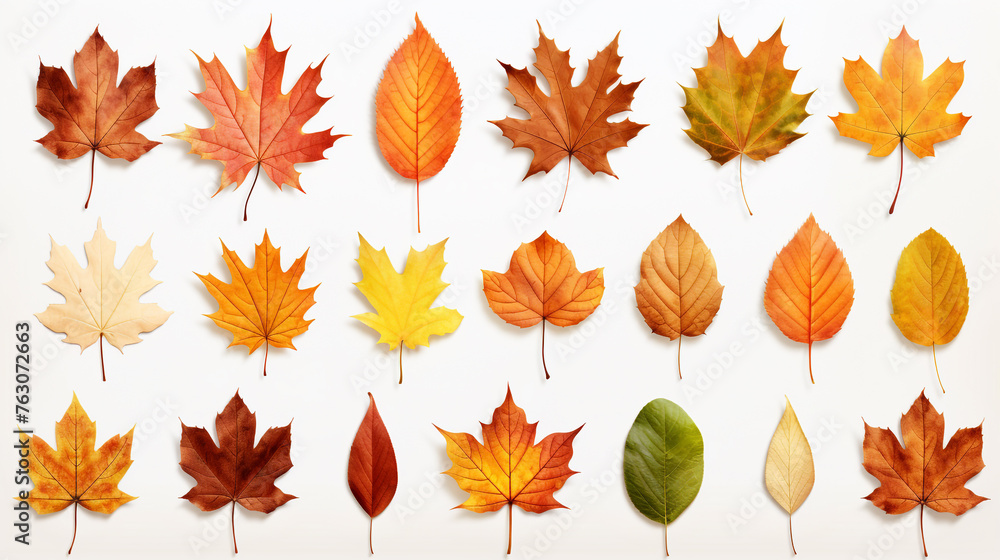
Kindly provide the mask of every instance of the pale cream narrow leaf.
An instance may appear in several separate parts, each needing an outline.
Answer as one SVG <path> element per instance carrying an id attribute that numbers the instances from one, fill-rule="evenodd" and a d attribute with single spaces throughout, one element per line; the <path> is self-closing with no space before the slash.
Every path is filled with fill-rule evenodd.
<path id="1" fill-rule="evenodd" d="M 811 448 L 794 411 L 786 396 L 786 408 L 772 438 L 767 456 L 765 470 L 765 484 L 772 497 L 789 515 L 789 534 L 794 552 L 794 543 L 791 530 L 791 516 L 801 505 L 810 493 L 814 483 L 815 472 Z"/>

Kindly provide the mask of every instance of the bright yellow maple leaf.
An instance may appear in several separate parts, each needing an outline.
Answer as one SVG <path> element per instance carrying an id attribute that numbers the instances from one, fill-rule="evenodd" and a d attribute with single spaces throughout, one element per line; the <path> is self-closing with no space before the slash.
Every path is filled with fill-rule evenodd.
<path id="1" fill-rule="evenodd" d="M 384 248 L 377 251 L 359 233 L 360 245 L 358 262 L 363 275 L 362 280 L 354 284 L 376 311 L 352 316 L 381 334 L 378 343 L 388 343 L 390 351 L 400 346 L 400 383 L 402 383 L 402 343 L 412 350 L 418 345 L 429 346 L 429 336 L 452 333 L 461 323 L 463 316 L 455 310 L 442 306 L 431 308 L 432 304 L 449 284 L 440 279 L 446 263 L 443 258 L 446 239 L 421 251 L 410 249 L 403 274 L 396 272 Z"/>

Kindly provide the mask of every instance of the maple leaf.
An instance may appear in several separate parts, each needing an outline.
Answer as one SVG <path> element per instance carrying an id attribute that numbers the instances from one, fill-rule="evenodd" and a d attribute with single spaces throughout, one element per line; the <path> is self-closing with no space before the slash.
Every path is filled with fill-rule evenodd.
<path id="1" fill-rule="evenodd" d="M 923 57 L 917 41 L 911 38 L 903 27 L 896 39 L 890 39 L 883 56 L 881 77 L 860 56 L 856 61 L 845 60 L 844 82 L 858 106 L 858 112 L 850 114 L 839 113 L 831 118 L 842 136 L 853 138 L 873 145 L 869 155 L 881 157 L 889 156 L 900 144 L 900 177 L 889 214 L 893 213 L 900 189 L 903 172 L 903 144 L 919 158 L 934 155 L 934 144 L 960 135 L 970 116 L 946 113 L 948 105 L 964 81 L 964 62 L 955 63 L 947 59 L 931 75 L 924 79 Z"/>
<path id="2" fill-rule="evenodd" d="M 72 504 L 74 508 L 74 521 L 73 538 L 67 554 L 72 552 L 76 537 L 78 507 L 105 514 L 111 514 L 124 504 L 137 498 L 120 491 L 118 485 L 133 462 L 130 456 L 134 427 L 123 436 L 114 435 L 96 449 L 96 423 L 90 419 L 74 393 L 72 402 L 62 419 L 56 423 L 55 432 L 57 448 L 53 449 L 38 435 L 29 436 L 27 464 L 28 472 L 34 487 L 25 501 L 40 515 L 61 511 Z"/>
<path id="3" fill-rule="evenodd" d="M 640 281 L 634 288 L 638 308 L 653 333 L 678 341 L 678 373 L 681 378 L 680 357 L 681 336 L 696 336 L 704 334 L 721 306 L 723 287 L 718 281 L 716 264 L 711 252 L 698 233 L 680 216 L 661 232 L 649 245 L 642 255 L 640 267 Z"/>
<path id="4" fill-rule="evenodd" d="M 103 343 L 105 339 L 122 353 L 124 346 L 140 342 L 139 334 L 152 331 L 164 323 L 172 312 L 165 311 L 157 304 L 140 302 L 140 297 L 159 283 L 149 275 L 157 262 L 152 256 L 151 236 L 144 245 L 134 248 L 121 269 L 114 267 L 116 243 L 108 238 L 99 220 L 92 240 L 84 244 L 87 261 L 86 270 L 82 267 L 66 246 L 59 245 L 50 237 L 52 248 L 47 265 L 55 276 L 45 285 L 64 296 L 65 303 L 49 305 L 44 312 L 35 315 L 41 323 L 54 332 L 64 333 L 63 342 L 79 345 L 82 351 L 97 341 L 100 350 L 102 380 L 106 380 L 103 351 Z"/>
<path id="5" fill-rule="evenodd" d="M 577 473 L 568 467 L 573 453 L 572 444 L 583 425 L 570 432 L 550 434 L 535 444 L 536 423 L 528 424 L 524 410 L 515 404 L 508 386 L 505 401 L 495 409 L 491 424 L 482 424 L 483 444 L 470 434 L 449 432 L 435 426 L 446 440 L 446 451 L 453 464 L 444 474 L 450 475 L 461 489 L 469 493 L 469 498 L 457 507 L 480 513 L 496 511 L 506 505 L 508 509 L 508 555 L 511 551 L 512 509 L 515 504 L 525 511 L 536 513 L 566 507 L 555 499 L 554 492 L 561 488 L 569 477 Z"/>
<path id="6" fill-rule="evenodd" d="M 372 534 L 373 519 L 381 513 L 391 502 L 397 489 L 398 475 L 395 452 L 387 430 L 377 409 L 372 395 L 369 391 L 369 408 L 357 432 L 350 451 L 348 469 L 348 483 L 354 497 L 370 517 L 369 538 L 370 551 L 373 555 Z"/>
<path id="7" fill-rule="evenodd" d="M 248 88 L 240 90 L 216 56 L 209 63 L 197 56 L 206 87 L 205 91 L 194 96 L 212 113 L 215 121 L 212 127 L 203 130 L 185 124 L 185 131 L 167 135 L 190 142 L 192 153 L 225 163 L 217 194 L 231 183 L 241 184 L 255 165 L 256 169 L 244 209 L 244 221 L 247 221 L 247 206 L 261 168 L 280 190 L 284 184 L 303 192 L 294 164 L 324 160 L 323 152 L 344 135 L 333 135 L 330 129 L 318 132 L 304 133 L 302 128 L 330 98 L 317 95 L 323 63 L 306 69 L 288 93 L 282 93 L 281 88 L 287 51 L 277 51 L 272 41 L 269 25 L 257 47 L 247 49 Z"/>
<path id="8" fill-rule="evenodd" d="M 850 311 L 854 300 L 853 280 L 845 258 L 828 233 L 819 228 L 812 213 L 793 238 L 777 255 L 772 265 L 765 288 L 764 301 L 765 309 L 774 324 L 791 340 L 808 344 L 810 380 L 814 383 L 811 361 L 812 342 L 829 339 L 840 330 Z"/>
<path id="9" fill-rule="evenodd" d="M 180 467 L 196 481 L 196 485 L 180 498 L 188 500 L 203 511 L 213 511 L 232 503 L 231 520 L 233 533 L 234 551 L 238 553 L 235 529 L 236 503 L 249 510 L 268 514 L 296 497 L 285 493 L 276 487 L 275 480 L 293 467 L 290 456 L 291 438 L 291 425 L 267 428 L 256 445 L 256 418 L 237 392 L 216 419 L 216 430 L 219 440 L 218 446 L 205 428 L 187 426 L 181 421 L 182 434 L 180 444 Z"/>
<path id="10" fill-rule="evenodd" d="M 404 41 L 392 56 L 385 69 L 376 93 L 376 132 L 380 149 L 385 159 L 395 171 L 404 177 L 416 180 L 417 229 L 420 233 L 420 182 L 434 176 L 444 168 L 456 145 L 461 127 L 462 100 L 459 83 L 454 70 L 442 50 L 426 30 L 417 15 L 415 30 Z"/>
<path id="11" fill-rule="evenodd" d="M 263 344 L 265 348 L 263 372 L 265 376 L 269 346 L 295 349 L 292 338 L 307 331 L 312 321 L 304 319 L 304 315 L 315 302 L 313 295 L 318 285 L 303 289 L 297 287 L 305 267 L 308 248 L 285 272 L 281 267 L 280 248 L 273 247 L 266 230 L 262 242 L 255 246 L 255 259 L 253 268 L 246 266 L 237 254 L 222 243 L 223 258 L 229 270 L 232 283 L 226 284 L 214 276 L 195 273 L 219 304 L 219 309 L 208 316 L 220 327 L 233 333 L 233 341 L 229 346 L 244 345 L 248 347 L 248 354 L 252 354 Z"/>
<path id="12" fill-rule="evenodd" d="M 446 239 L 421 251 L 410 249 L 403 274 L 396 272 L 384 248 L 377 251 L 359 234 L 360 245 L 358 263 L 362 272 L 362 280 L 354 284 L 376 311 L 352 316 L 381 334 L 377 343 L 387 343 L 390 351 L 399 346 L 400 385 L 402 381 L 402 355 L 403 345 L 413 350 L 418 345 L 429 346 L 429 336 L 447 334 L 456 330 L 464 317 L 455 310 L 442 306 L 430 307 L 448 284 L 440 280 L 445 264 L 443 255 Z"/>
<path id="13" fill-rule="evenodd" d="M 108 157 L 134 161 L 160 143 L 150 140 L 135 130 L 136 126 L 152 116 L 158 109 L 155 99 L 155 62 L 148 66 L 131 68 L 116 86 L 119 58 L 96 29 L 81 50 L 74 55 L 74 73 L 78 84 L 75 88 L 65 70 L 40 63 L 37 85 L 37 111 L 53 124 L 54 129 L 37 141 L 60 159 L 74 159 L 91 152 L 91 181 L 85 208 L 89 207 L 94 181 L 94 167 L 97 151 Z"/>
<path id="14" fill-rule="evenodd" d="M 805 134 L 795 130 L 810 114 L 805 110 L 812 93 L 794 94 L 791 89 L 798 71 L 785 68 L 783 62 L 786 46 L 780 42 L 781 25 L 767 41 L 759 41 L 747 57 L 742 56 L 733 38 L 723 34 L 720 21 L 716 42 L 707 48 L 708 58 L 706 67 L 694 69 L 698 86 L 694 88 L 682 86 L 687 101 L 683 108 L 691 127 L 685 131 L 690 138 L 709 153 L 710 159 L 721 165 L 739 156 L 741 190 L 748 212 L 752 215 L 743 189 L 742 170 L 743 156 L 762 162 Z"/>
<path id="15" fill-rule="evenodd" d="M 483 270 L 484 292 L 491 309 L 508 323 L 524 329 L 542 323 L 541 356 L 546 379 L 550 378 L 545 361 L 545 322 L 562 327 L 578 324 L 592 314 L 600 304 L 604 291 L 603 267 L 583 273 L 579 273 L 572 254 L 564 244 L 553 238 L 545 231 L 531 243 L 522 243 L 512 255 L 508 271 L 504 273 Z"/>
<path id="16" fill-rule="evenodd" d="M 917 236 L 901 253 L 891 294 L 893 309 L 891 317 L 904 336 L 914 343 L 931 347 L 937 377 L 943 394 L 944 390 L 938 370 L 936 356 L 936 346 L 948 343 L 958 335 L 965 321 L 969 307 L 969 287 L 965 268 L 960 255 L 945 237 L 932 228 Z"/>
<path id="17" fill-rule="evenodd" d="M 616 178 L 606 155 L 612 149 L 623 147 L 647 125 L 635 123 L 627 119 L 619 122 L 608 122 L 610 117 L 630 110 L 630 104 L 641 81 L 629 83 L 620 82 L 619 65 L 623 59 L 618 54 L 618 35 L 589 62 L 586 76 L 578 86 L 572 86 L 574 68 L 570 65 L 569 51 L 560 51 L 554 42 L 545 35 L 539 22 L 539 43 L 535 50 L 535 66 L 547 83 L 550 94 L 546 95 L 538 85 L 535 77 L 525 68 L 519 69 L 501 62 L 508 78 L 507 90 L 514 96 L 516 106 L 528 113 L 529 119 L 506 118 L 490 122 L 500 128 L 504 136 L 511 140 L 514 146 L 533 150 L 533 158 L 524 179 L 541 171 L 548 172 L 565 157 L 576 158 L 592 175 L 601 172 Z M 567 180 L 559 211 L 562 210 L 569 184 L 569 167 L 567 167 Z"/>
<path id="18" fill-rule="evenodd" d="M 902 514 L 920 505 L 921 538 L 925 556 L 927 552 L 923 529 L 923 512 L 925 506 L 937 511 L 960 515 L 987 499 L 977 495 L 965 487 L 966 483 L 985 467 L 982 457 L 982 426 L 958 429 L 945 446 L 944 441 L 944 418 L 933 406 L 922 392 L 901 420 L 901 430 L 904 448 L 890 429 L 874 428 L 865 423 L 865 434 L 863 443 L 864 457 L 863 465 L 867 472 L 879 480 L 880 486 L 865 498 L 888 514 Z"/>

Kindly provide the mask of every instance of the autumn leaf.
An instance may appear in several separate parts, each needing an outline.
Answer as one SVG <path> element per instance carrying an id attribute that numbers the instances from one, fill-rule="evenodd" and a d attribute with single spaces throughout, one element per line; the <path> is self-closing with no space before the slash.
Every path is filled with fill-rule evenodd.
<path id="1" fill-rule="evenodd" d="M 897 267 L 895 280 L 891 293 L 893 311 L 891 316 L 894 322 L 907 339 L 917 344 L 931 347 L 937 377 L 943 393 L 945 393 L 938 370 L 936 356 L 936 346 L 948 343 L 958 335 L 965 321 L 969 304 L 969 288 L 965 268 L 960 255 L 946 238 L 931 228 L 918 236 L 903 250 Z"/>
<path id="2" fill-rule="evenodd" d="M 219 305 L 219 310 L 206 316 L 234 335 L 230 346 L 243 345 L 248 347 L 248 354 L 255 352 L 261 345 L 265 346 L 263 373 L 265 377 L 269 346 L 296 349 L 291 339 L 307 331 L 313 319 L 305 320 L 304 315 L 315 302 L 313 295 L 318 285 L 303 289 L 298 287 L 305 265 L 308 249 L 285 272 L 281 266 L 280 248 L 272 246 L 266 230 L 262 242 L 255 247 L 255 259 L 253 268 L 246 266 L 237 254 L 222 243 L 223 258 L 229 270 L 232 282 L 228 285 L 212 275 L 196 274 Z"/>
<path id="3" fill-rule="evenodd" d="M 844 82 L 858 106 L 859 112 L 850 114 L 841 113 L 831 117 L 840 134 L 873 145 L 869 155 L 881 157 L 889 156 L 900 145 L 900 174 L 895 196 L 889 210 L 892 215 L 899 193 L 903 172 L 903 144 L 919 158 L 934 155 L 934 144 L 960 135 L 970 116 L 947 113 L 947 106 L 960 88 L 964 80 L 963 62 L 956 63 L 946 60 L 928 77 L 924 79 L 923 57 L 917 41 L 911 38 L 903 27 L 896 39 L 890 39 L 883 56 L 881 77 L 860 56 L 856 61 L 845 60 Z"/>
<path id="4" fill-rule="evenodd" d="M 370 518 L 369 542 L 370 552 L 374 554 L 372 543 L 372 531 L 373 519 L 386 509 L 392 500 L 397 488 L 398 474 L 394 449 L 387 430 L 377 409 L 372 395 L 369 391 L 370 404 L 367 412 L 358 430 L 351 447 L 348 469 L 348 481 L 351 492 Z"/>
<path id="5" fill-rule="evenodd" d="M 508 509 L 508 541 L 507 554 L 511 553 L 512 535 L 512 509 L 515 504 L 525 511 L 535 513 L 566 507 L 555 499 L 554 495 L 575 472 L 568 467 L 573 453 L 572 442 L 583 426 L 570 432 L 550 434 L 535 444 L 536 423 L 528 424 L 524 410 L 515 404 L 508 386 L 505 401 L 495 410 L 490 424 L 482 424 L 483 444 L 470 434 L 449 432 L 435 426 L 447 441 L 446 450 L 453 466 L 443 473 L 450 475 L 462 490 L 469 494 L 469 498 L 457 507 L 480 513 L 498 511 L 506 505 Z"/>
<path id="6" fill-rule="evenodd" d="M 793 554 L 797 554 L 794 543 L 791 516 L 802 504 L 811 492 L 816 477 L 811 448 L 787 396 L 786 407 L 772 438 L 765 463 L 765 484 L 772 497 L 789 514 L 789 535 Z"/>
<path id="7" fill-rule="evenodd" d="M 784 67 L 783 59 L 787 47 L 780 40 L 781 25 L 767 41 L 759 42 L 747 57 L 742 56 L 734 40 L 723 33 L 720 21 L 716 42 L 707 48 L 708 56 L 706 67 L 694 69 L 698 85 L 694 88 L 681 86 L 687 99 L 683 109 L 690 122 L 690 128 L 685 131 L 690 138 L 709 153 L 711 160 L 721 165 L 739 156 L 741 190 L 748 212 L 752 215 L 743 190 L 742 163 L 744 156 L 762 162 L 805 134 L 795 130 L 810 114 L 805 110 L 812 93 L 798 94 L 791 92 L 797 72 Z"/>
<path id="8" fill-rule="evenodd" d="M 483 270 L 484 292 L 491 309 L 506 322 L 524 329 L 542 323 L 541 357 L 546 379 L 550 378 L 545 361 L 545 322 L 562 327 L 578 324 L 594 312 L 601 301 L 604 291 L 603 267 L 580 274 L 570 249 L 544 232 L 531 243 L 522 243 L 512 255 L 508 271 L 504 273 Z"/>
<path id="9" fill-rule="evenodd" d="M 867 472 L 879 480 L 880 486 L 865 498 L 888 514 L 902 514 L 920 505 L 921 538 L 925 556 L 927 551 L 923 528 L 923 512 L 925 506 L 937 511 L 960 515 L 987 499 L 977 495 L 965 487 L 966 483 L 985 467 L 982 457 L 982 426 L 958 429 L 945 446 L 944 441 L 944 419 L 922 392 L 901 420 L 902 446 L 891 430 L 871 427 L 865 421 L 865 434 L 863 443 L 864 457 L 863 465 Z"/>
<path id="10" fill-rule="evenodd" d="M 642 256 L 640 267 L 640 281 L 635 287 L 637 306 L 653 333 L 678 341 L 678 373 L 681 378 L 680 353 L 681 336 L 701 336 L 713 320 L 721 305 L 723 286 L 717 281 L 717 267 L 711 252 L 698 233 L 680 216 L 659 234 L 649 245 Z"/>
<path id="11" fill-rule="evenodd" d="M 108 238 L 99 219 L 93 238 L 84 245 L 88 267 L 83 268 L 66 246 L 59 245 L 51 238 L 52 249 L 47 265 L 55 277 L 45 284 L 65 297 L 65 303 L 49 305 L 44 312 L 35 315 L 41 323 L 52 331 L 66 334 L 63 342 L 79 345 L 82 351 L 97 341 L 101 357 L 102 380 L 106 380 L 102 343 L 105 339 L 122 353 L 124 346 L 140 342 L 139 334 L 152 331 L 164 323 L 172 312 L 164 311 L 158 304 L 140 302 L 140 297 L 159 283 L 149 275 L 157 262 L 152 257 L 151 236 L 145 244 L 132 250 L 121 269 L 114 266 L 116 243 Z"/>
<path id="12" fill-rule="evenodd" d="M 548 172 L 565 157 L 576 158 L 592 175 L 601 172 L 617 178 L 607 158 L 609 150 L 623 147 L 647 125 L 635 123 L 627 119 L 617 122 L 609 122 L 609 118 L 630 110 L 630 104 L 641 81 L 629 83 L 620 82 L 619 66 L 622 60 L 618 53 L 618 35 L 588 63 L 586 75 L 580 85 L 572 85 L 574 68 L 570 66 L 569 51 L 560 51 L 553 40 L 549 39 L 539 25 L 539 43 L 535 50 L 535 67 L 545 80 L 549 91 L 548 95 L 538 86 L 536 78 L 525 68 L 519 69 L 501 62 L 508 78 L 507 90 L 514 96 L 515 104 L 529 115 L 528 119 L 506 118 L 490 122 L 500 128 L 504 136 L 511 140 L 515 148 L 523 147 L 532 150 L 533 158 L 524 179 L 538 172 Z M 559 211 L 563 208 L 569 183 L 569 166 L 567 166 L 566 186 Z"/>
<path id="13" fill-rule="evenodd" d="M 774 259 L 765 288 L 764 305 L 770 318 L 783 334 L 794 341 L 808 344 L 810 380 L 815 383 L 812 371 L 811 352 L 813 342 L 829 339 L 839 331 L 851 309 L 854 299 L 853 279 L 843 254 L 826 231 L 821 230 L 811 214 L 793 238 Z"/>
<path id="14" fill-rule="evenodd" d="M 627 492 L 632 503 L 648 519 L 664 525 L 664 551 L 668 555 L 666 528 L 693 502 L 701 487 L 704 473 L 704 444 L 702 434 L 694 422 L 681 407 L 666 399 L 658 398 L 647 403 L 637 416 L 627 436 L 624 452 L 624 478 Z"/>
<path id="15" fill-rule="evenodd" d="M 56 449 L 51 448 L 39 435 L 29 436 L 28 473 L 34 486 L 26 500 L 38 514 L 47 514 L 60 511 L 72 504 L 74 509 L 73 539 L 67 554 L 71 554 L 76 537 L 78 507 L 105 514 L 111 514 L 124 504 L 137 498 L 120 491 L 118 485 L 133 462 L 130 456 L 132 445 L 134 427 L 123 436 L 113 435 L 100 448 L 96 448 L 96 423 L 90 419 L 74 393 L 72 402 L 62 419 L 56 423 L 55 431 Z"/>
<path id="16" fill-rule="evenodd" d="M 462 100 L 458 79 L 449 61 L 439 46 L 425 29 L 417 15 L 415 31 L 409 35 L 392 56 L 384 72 L 376 93 L 376 132 L 381 153 L 391 167 L 402 176 L 416 181 L 417 209 L 417 229 L 420 233 L 420 182 L 432 177 L 442 170 L 449 159 L 457 143 L 461 126 Z"/>
<path id="17" fill-rule="evenodd" d="M 161 143 L 150 140 L 135 130 L 136 126 L 152 116 L 158 109 L 155 99 L 155 62 L 148 66 L 131 68 L 116 86 L 119 58 L 96 29 L 81 50 L 74 55 L 74 73 L 78 84 L 75 88 L 65 70 L 40 63 L 37 85 L 37 111 L 53 124 L 53 130 L 37 141 L 60 159 L 74 159 L 91 152 L 91 181 L 85 208 L 89 207 L 94 181 L 94 167 L 97 151 L 108 157 L 134 161 Z"/>
<path id="18" fill-rule="evenodd" d="M 238 553 L 235 529 L 235 512 L 237 503 L 246 509 L 267 514 L 296 497 L 285 493 L 276 487 L 275 480 L 293 467 L 290 456 L 291 438 L 290 426 L 268 428 L 256 444 L 256 416 L 248 408 L 237 392 L 216 419 L 216 430 L 219 440 L 218 447 L 205 428 L 187 426 L 181 421 L 182 434 L 180 444 L 181 468 L 196 481 L 196 485 L 180 498 L 188 500 L 203 511 L 213 511 L 232 503 L 231 522 L 233 532 L 234 552 Z"/>
<path id="19" fill-rule="evenodd" d="M 380 337 L 377 343 L 387 343 L 390 351 L 399 346 L 400 385 L 402 381 L 402 355 L 403 345 L 413 350 L 418 345 L 429 346 L 429 336 L 448 334 L 456 330 L 464 317 L 457 311 L 443 306 L 430 307 L 448 284 L 440 280 L 445 264 L 443 255 L 446 239 L 421 251 L 410 249 L 403 274 L 396 272 L 384 248 L 377 251 L 359 234 L 360 245 L 358 262 L 363 276 L 361 281 L 354 284 L 376 311 L 352 316 L 379 333 Z"/>
<path id="20" fill-rule="evenodd" d="M 205 91 L 194 96 L 214 115 L 214 125 L 208 129 L 199 129 L 186 124 L 185 131 L 167 135 L 191 143 L 191 151 L 205 159 L 221 161 L 224 166 L 217 194 L 230 184 L 240 185 L 255 166 L 255 173 L 245 205 L 243 220 L 247 221 L 247 206 L 261 168 L 279 189 L 285 184 L 303 192 L 295 164 L 324 159 L 323 152 L 344 135 L 333 135 L 330 129 L 318 132 L 303 133 L 303 127 L 330 98 L 317 95 L 323 63 L 306 69 L 287 94 L 281 92 L 287 51 L 276 51 L 271 37 L 269 25 L 258 46 L 247 50 L 248 87 L 241 91 L 216 56 L 209 63 L 197 56 L 206 87 Z"/>

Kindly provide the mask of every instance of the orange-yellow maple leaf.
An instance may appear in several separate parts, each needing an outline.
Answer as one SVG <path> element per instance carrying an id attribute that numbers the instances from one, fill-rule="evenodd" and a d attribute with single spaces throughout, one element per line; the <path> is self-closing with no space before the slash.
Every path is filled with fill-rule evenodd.
<path id="1" fill-rule="evenodd" d="M 893 213 L 900 189 L 903 172 L 903 145 L 920 158 L 934 155 L 934 144 L 960 135 L 970 116 L 947 113 L 947 106 L 960 88 L 964 79 L 963 61 L 957 63 L 946 60 L 931 75 L 924 79 L 923 57 L 918 42 L 909 36 L 904 27 L 896 39 L 890 39 L 883 56 L 881 77 L 861 57 L 853 61 L 845 59 L 844 81 L 846 86 L 858 105 L 858 112 L 851 114 L 840 113 L 831 117 L 841 135 L 859 140 L 873 145 L 869 155 L 881 157 L 889 156 L 900 145 L 900 178 L 889 213 Z"/>
<path id="2" fill-rule="evenodd" d="M 461 489 L 469 493 L 469 498 L 457 507 L 480 513 L 496 511 L 507 505 L 509 528 L 507 554 L 511 549 L 512 506 L 516 505 L 528 512 L 540 513 L 553 509 L 566 507 L 555 499 L 554 494 L 575 472 L 568 467 L 573 453 L 572 443 L 583 425 L 570 432 L 550 434 L 535 444 L 536 423 L 528 424 L 524 410 L 515 405 L 509 387 L 504 402 L 494 410 L 491 424 L 482 424 L 483 444 L 470 434 L 449 432 L 435 426 L 447 442 L 446 451 L 453 464 L 446 473 L 454 479 Z"/>
<path id="3" fill-rule="evenodd" d="M 284 272 L 281 266 L 280 248 L 273 247 L 265 230 L 263 241 L 256 245 L 254 267 L 247 267 L 237 254 L 222 243 L 223 255 L 233 282 L 228 285 L 212 275 L 203 275 L 195 273 L 219 304 L 219 310 L 207 316 L 219 326 L 233 333 L 234 337 L 230 346 L 245 345 L 251 354 L 263 344 L 265 348 L 263 372 L 266 377 L 267 354 L 270 346 L 295 349 L 292 339 L 307 330 L 313 319 L 305 320 L 304 315 L 315 302 L 313 295 L 318 285 L 303 289 L 297 287 L 305 267 L 308 249 Z"/>
<path id="4" fill-rule="evenodd" d="M 203 130 L 185 124 L 185 131 L 167 135 L 190 142 L 192 153 L 225 163 L 217 194 L 232 183 L 241 184 L 255 165 L 256 170 L 244 210 L 244 221 L 247 220 L 247 206 L 261 168 L 280 190 L 284 184 L 303 192 L 294 164 L 324 160 L 323 152 L 344 135 L 333 135 L 330 129 L 318 132 L 303 133 L 303 127 L 330 98 L 317 95 L 323 63 L 306 69 L 288 93 L 282 93 L 281 88 L 287 51 L 276 51 L 272 40 L 269 25 L 258 46 L 247 50 L 248 87 L 241 91 L 216 56 L 209 63 L 197 56 L 206 87 L 205 91 L 194 96 L 212 113 L 215 121 L 212 127 Z"/>

